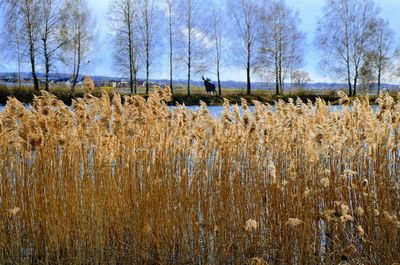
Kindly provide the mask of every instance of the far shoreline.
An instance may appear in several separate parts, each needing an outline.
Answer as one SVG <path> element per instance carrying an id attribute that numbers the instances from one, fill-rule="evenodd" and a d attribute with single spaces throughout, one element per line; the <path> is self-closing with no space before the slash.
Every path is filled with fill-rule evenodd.
<path id="1" fill-rule="evenodd" d="M 261 93 L 258 91 L 250 95 L 239 93 L 222 94 L 222 96 L 216 95 L 211 95 L 196 93 L 189 95 L 178 93 L 172 95 L 172 100 L 166 104 L 169 106 L 177 106 L 181 105 L 190 106 L 199 106 L 201 101 L 210 106 L 222 106 L 225 98 L 232 104 L 241 104 L 241 99 L 245 99 L 249 105 L 253 105 L 253 101 L 258 101 L 264 104 L 268 104 L 273 105 L 280 100 L 287 102 L 291 99 L 295 100 L 299 97 L 305 104 L 309 101 L 315 103 L 317 99 L 320 99 L 331 105 L 339 105 L 339 98 L 335 91 L 291 91 L 283 95 L 274 95 L 270 93 Z M 41 94 L 40 92 L 36 92 L 31 89 L 16 89 L 4 88 L 0 90 L 0 105 L 6 105 L 8 98 L 15 98 L 25 104 L 29 104 L 33 102 L 34 97 Z M 62 101 L 67 105 L 71 105 L 73 99 L 82 98 L 86 94 L 82 91 L 78 91 L 71 94 L 69 91 L 63 91 L 59 90 L 51 91 L 50 89 L 50 93 L 55 95 L 58 99 Z M 103 93 L 107 93 L 111 98 L 113 96 L 114 92 L 103 89 L 97 89 L 91 94 L 99 98 Z M 368 95 L 369 101 L 371 105 L 375 104 L 378 95 Z M 396 97 L 398 92 L 396 90 L 389 94 Z M 365 98 L 365 95 L 361 95 L 353 98 Z M 115 92 L 115 93 L 122 95 L 131 95 L 129 94 Z M 137 94 L 140 96 L 147 97 L 145 94 Z"/>

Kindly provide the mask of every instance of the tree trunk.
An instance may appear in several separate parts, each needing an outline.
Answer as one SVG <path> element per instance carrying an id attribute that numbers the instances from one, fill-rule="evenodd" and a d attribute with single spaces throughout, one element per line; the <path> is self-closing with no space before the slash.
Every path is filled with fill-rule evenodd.
<path id="1" fill-rule="evenodd" d="M 72 77 L 72 81 L 73 83 L 75 79 L 75 76 L 77 64 L 76 52 L 74 50 L 73 57 L 73 71 L 72 75 L 71 79 Z M 72 82 L 71 86 L 71 93 L 73 93 L 75 89 L 74 85 L 73 84 Z"/>
<path id="2" fill-rule="evenodd" d="M 282 69 L 282 46 L 280 42 L 278 52 L 278 73 L 279 83 L 279 94 L 282 94 L 283 96 L 283 86 Z"/>
<path id="3" fill-rule="evenodd" d="M 170 88 L 172 94 L 173 92 L 173 64 L 172 59 L 173 61 L 172 55 L 173 57 L 172 52 L 172 45 L 171 43 L 170 50 L 170 74 L 169 72 L 170 76 Z"/>
<path id="4" fill-rule="evenodd" d="M 377 81 L 378 85 L 377 83 L 378 87 L 378 96 L 381 92 L 381 79 L 382 71 L 381 67 L 379 67 L 378 72 L 378 79 Z"/>
<path id="5" fill-rule="evenodd" d="M 247 95 L 251 95 L 251 76 L 250 78 L 251 71 L 250 66 L 251 68 L 251 48 L 249 43 L 247 46 L 247 63 L 246 67 L 247 77 Z"/>
<path id="6" fill-rule="evenodd" d="M 44 55 L 45 59 L 45 89 L 48 93 L 49 91 L 49 81 L 50 63 L 50 56 L 48 52 L 47 42 L 47 38 L 46 36 L 43 40 Z"/>
<path id="7" fill-rule="evenodd" d="M 149 45 L 147 42 L 146 47 L 147 45 L 146 50 L 146 95 L 150 94 L 149 93 L 149 72 L 150 68 L 149 53 Z"/>
<path id="8" fill-rule="evenodd" d="M 275 83 L 276 89 L 276 95 L 280 95 L 279 82 L 279 78 L 278 61 L 278 57 L 276 53 L 275 55 L 275 81 L 276 85 Z"/>
<path id="9" fill-rule="evenodd" d="M 18 34 L 17 35 L 17 56 L 18 72 L 18 81 L 19 89 L 21 89 L 21 67 L 20 50 Z"/>
<path id="10" fill-rule="evenodd" d="M 33 81 L 34 85 L 34 89 L 35 91 L 39 91 L 39 84 L 38 79 L 36 74 L 35 65 L 35 60 L 34 55 L 31 51 L 31 68 Z"/>
<path id="11" fill-rule="evenodd" d="M 39 84 L 36 73 L 35 52 L 35 47 L 33 27 L 31 20 L 30 7 L 27 7 L 26 14 L 25 14 L 27 18 L 26 25 L 28 30 L 29 50 L 30 59 L 32 75 L 34 85 L 34 89 L 35 91 L 39 91 Z M 24 3 L 27 4 L 27 3 L 28 2 Z"/>
<path id="12" fill-rule="evenodd" d="M 170 67 L 169 71 L 170 79 L 170 88 L 172 94 L 173 92 L 173 45 L 172 26 L 172 7 L 173 6 L 169 6 L 169 61 Z M 171 5 L 171 3 L 169 4 Z"/>
<path id="13" fill-rule="evenodd" d="M 191 63 L 189 58 L 188 66 L 187 81 L 187 95 L 189 96 L 191 95 L 190 91 L 190 87 L 191 73 Z"/>
<path id="14" fill-rule="evenodd" d="M 279 90 L 281 95 L 283 95 L 283 83 L 282 74 L 282 70 L 280 66 L 279 68 Z"/>
<path id="15" fill-rule="evenodd" d="M 133 93 L 134 86 L 133 83 L 133 74 L 134 70 L 133 61 L 133 53 L 132 51 L 133 47 L 132 40 L 132 36 L 130 20 L 128 18 L 128 39 L 129 57 L 129 61 L 130 79 L 130 91 L 132 95 Z M 136 95 L 136 92 L 135 93 Z"/>
<path id="16" fill-rule="evenodd" d="M 220 72 L 219 67 L 218 65 L 217 76 L 218 88 L 219 96 L 223 95 L 222 94 L 221 83 L 220 76 Z"/>
<path id="17" fill-rule="evenodd" d="M 217 25 L 217 23 L 214 19 L 214 29 L 215 39 L 216 57 L 216 65 L 217 75 L 218 91 L 220 97 L 222 93 L 221 87 L 220 72 L 221 53 L 221 41 L 218 34 Z"/>
<path id="18" fill-rule="evenodd" d="M 146 95 L 150 94 L 149 93 L 149 61 L 148 52 L 145 54 L 147 54 L 146 57 Z"/>
<path id="19" fill-rule="evenodd" d="M 80 40 L 80 36 L 78 39 L 77 53 L 76 68 L 76 72 L 74 73 L 74 77 L 71 91 L 72 93 L 75 92 L 75 89 L 79 75 L 80 70 L 81 58 L 81 53 Z"/>
<path id="20" fill-rule="evenodd" d="M 356 96 L 357 94 L 357 87 L 358 75 L 356 74 L 354 78 L 353 92 L 352 96 Z"/>
<path id="21" fill-rule="evenodd" d="M 352 86 L 351 81 L 350 66 L 348 62 L 347 63 L 347 76 L 348 82 L 349 96 L 352 96 Z"/>
<path id="22" fill-rule="evenodd" d="M 72 93 L 75 92 L 75 88 L 77 83 L 80 69 L 80 63 L 78 63 L 76 73 L 74 73 L 74 77 L 71 91 Z"/>
<path id="23" fill-rule="evenodd" d="M 187 9 L 188 15 L 187 21 L 188 39 L 188 64 L 187 62 L 188 69 L 187 78 L 188 76 L 187 85 L 187 95 L 190 96 L 190 90 L 191 72 L 191 55 L 192 57 L 191 50 L 191 44 L 192 46 L 191 39 L 191 31 L 192 27 L 191 13 L 192 11 L 191 0 L 188 0 L 188 11 Z"/>
<path id="24" fill-rule="evenodd" d="M 29 47 L 30 57 L 32 76 L 34 85 L 34 89 L 35 91 L 39 91 L 39 84 L 38 79 L 36 74 L 35 61 L 35 50 L 33 40 L 33 38 L 30 32 L 29 35 L 29 39 L 30 44 Z"/>
<path id="25" fill-rule="evenodd" d="M 133 79 L 134 81 L 133 74 L 133 70 L 131 66 L 130 67 L 130 83 L 129 81 L 130 86 L 130 90 L 131 96 L 134 92 L 134 86 Z M 131 62 L 130 63 L 131 65 Z"/>
<path id="26" fill-rule="evenodd" d="M 146 34 L 145 53 L 146 51 L 146 95 L 150 94 L 149 93 L 149 80 L 150 62 L 150 27 L 149 17 L 148 11 L 149 13 L 148 6 L 146 6 L 145 20 Z"/>
<path id="27" fill-rule="evenodd" d="M 134 93 L 137 94 L 137 72 L 135 69 L 133 76 L 134 89 Z"/>
<path id="28" fill-rule="evenodd" d="M 46 56 L 45 71 L 45 89 L 48 93 L 49 91 L 49 76 L 50 66 L 48 60 L 49 60 Z"/>

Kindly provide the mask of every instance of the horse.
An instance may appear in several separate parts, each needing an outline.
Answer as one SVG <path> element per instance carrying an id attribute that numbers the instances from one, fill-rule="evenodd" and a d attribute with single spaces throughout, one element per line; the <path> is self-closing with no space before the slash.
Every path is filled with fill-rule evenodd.
<path id="1" fill-rule="evenodd" d="M 216 91 L 216 87 L 213 83 L 209 82 L 212 81 L 208 78 L 204 78 L 204 76 L 202 76 L 202 78 L 204 82 L 204 84 L 207 94 L 211 94 L 210 93 L 215 95 L 217 94 Z"/>

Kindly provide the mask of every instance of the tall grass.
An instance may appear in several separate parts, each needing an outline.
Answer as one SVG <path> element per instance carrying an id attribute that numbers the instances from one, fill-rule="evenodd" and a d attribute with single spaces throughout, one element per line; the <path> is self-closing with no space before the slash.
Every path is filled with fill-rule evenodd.
<path id="1" fill-rule="evenodd" d="M 278 102 L 274 112 L 271 106 L 255 102 L 255 112 L 250 114 L 246 100 L 242 102 L 242 113 L 237 105 L 232 109 L 226 100 L 224 113 L 220 119 L 211 118 L 204 103 L 199 111 L 193 112 L 183 108 L 169 109 L 164 102 L 171 98 L 168 90 L 158 90 L 146 100 L 139 96 L 127 97 L 114 96 L 112 100 L 105 94 L 99 99 L 88 94 L 73 102 L 72 110 L 47 92 L 36 98 L 31 108 L 27 108 L 15 99 L 10 99 L 0 117 L 0 264 L 267 264 L 337 264 L 341 262 L 372 264 L 392 264 L 400 260 L 400 176 L 399 149 L 400 103 L 389 96 L 378 98 L 379 111 L 373 112 L 367 100 L 356 100 L 341 111 L 332 113 L 320 99 L 314 104 L 299 101 L 287 103 Z M 350 104 L 344 95 L 343 103 Z"/>

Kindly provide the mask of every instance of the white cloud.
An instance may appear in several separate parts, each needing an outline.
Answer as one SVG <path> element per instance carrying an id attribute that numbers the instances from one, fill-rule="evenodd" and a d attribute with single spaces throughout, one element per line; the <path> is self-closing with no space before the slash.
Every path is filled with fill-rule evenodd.
<path id="1" fill-rule="evenodd" d="M 193 35 L 196 40 L 202 43 L 202 44 L 206 49 L 210 49 L 213 45 L 211 38 L 207 36 L 204 32 L 197 29 L 193 29 Z"/>
<path id="2" fill-rule="evenodd" d="M 192 31 L 192 38 L 196 41 L 200 42 L 206 49 L 208 49 L 212 48 L 213 44 L 212 39 L 204 32 L 196 28 L 193 28 Z M 188 37 L 188 32 L 187 28 L 183 27 L 180 30 L 181 33 L 185 39 Z"/>
<path id="3" fill-rule="evenodd" d="M 13 71 L 17 68 L 16 65 L 15 65 L 11 63 L 0 62 L 0 72 L 6 72 Z"/>

